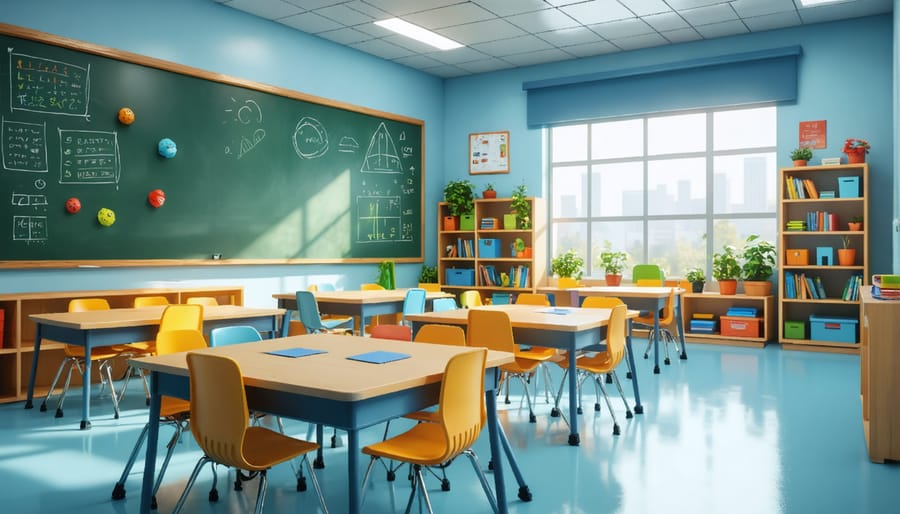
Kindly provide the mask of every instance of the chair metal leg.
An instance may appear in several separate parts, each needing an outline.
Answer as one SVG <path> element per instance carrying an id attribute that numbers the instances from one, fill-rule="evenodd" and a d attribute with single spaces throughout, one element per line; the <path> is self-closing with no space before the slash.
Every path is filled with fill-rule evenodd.
<path id="1" fill-rule="evenodd" d="M 191 474 L 183 492 L 173 510 L 173 514 L 178 514 L 183 507 L 188 495 L 198 476 L 203 466 L 207 463 L 211 463 L 211 460 L 205 455 L 199 459 Z"/>
<path id="2" fill-rule="evenodd" d="M 70 357 L 65 357 L 61 363 L 46 395 L 40 406 L 40 411 L 43 412 L 47 410 L 46 406 L 49 399 L 52 395 L 55 389 L 59 379 L 66 368 L 73 365 L 76 360 Z"/>
<path id="3" fill-rule="evenodd" d="M 112 374 L 112 368 L 111 364 L 107 361 L 103 361 L 100 365 L 100 375 L 102 380 L 104 368 L 106 373 L 106 379 L 109 383 L 110 392 L 112 399 L 114 410 L 114 419 L 119 419 L 120 414 L 117 395 L 113 385 Z"/>
<path id="4" fill-rule="evenodd" d="M 267 487 L 267 474 L 266 470 L 259 471 L 259 478 L 255 514 L 262 514 L 264 505 L 265 498 Z"/>
<path id="5" fill-rule="evenodd" d="M 594 380 L 597 385 L 599 385 L 607 405 L 609 413 L 612 418 L 614 423 L 613 430 L 613 435 L 620 435 L 620 429 L 608 395 L 603 384 L 602 380 L 598 375 Z"/>
<path id="6" fill-rule="evenodd" d="M 469 449 L 463 452 L 469 459 L 476 473 L 494 513 L 499 514 L 499 510 L 495 496 L 480 466 L 477 456 L 473 450 Z"/>
<path id="7" fill-rule="evenodd" d="M 312 466 L 311 462 L 309 460 L 307 455 L 303 455 L 302 458 L 303 464 L 305 464 L 312 483 L 318 497 L 323 514 L 328 514 L 328 510 L 318 481 Z"/>
<path id="8" fill-rule="evenodd" d="M 617 387 L 626 409 L 626 419 L 630 419 L 633 418 L 633 413 L 628 403 L 622 387 L 618 377 L 614 370 L 611 374 L 615 383 Z"/>
<path id="9" fill-rule="evenodd" d="M 73 359 L 73 364 L 69 367 L 66 380 L 64 384 L 63 391 L 61 392 L 56 411 L 55 416 L 57 418 L 63 417 L 63 406 L 67 393 L 70 384 L 72 373 L 74 368 L 77 368 L 82 375 L 83 375 L 78 359 Z"/>
<path id="10" fill-rule="evenodd" d="M 524 374 L 516 374 L 522 383 L 527 405 L 529 410 L 529 422 L 536 423 L 536 416 L 534 413 L 526 377 Z"/>

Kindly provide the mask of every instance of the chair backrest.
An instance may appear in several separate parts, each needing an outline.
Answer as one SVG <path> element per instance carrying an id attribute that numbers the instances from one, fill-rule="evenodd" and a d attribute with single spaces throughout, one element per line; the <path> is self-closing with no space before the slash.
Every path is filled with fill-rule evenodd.
<path id="1" fill-rule="evenodd" d="M 581 306 L 585 308 L 612 308 L 618 305 L 623 305 L 624 303 L 619 297 L 593 296 L 589 296 L 584 298 L 584 300 Z"/>
<path id="2" fill-rule="evenodd" d="M 480 292 L 475 290 L 464 291 L 464 292 L 460 294 L 460 302 L 463 307 L 466 308 L 481 306 L 483 305 L 481 297 Z"/>
<path id="3" fill-rule="evenodd" d="M 171 304 L 166 307 L 162 314 L 159 329 L 159 331 L 190 329 L 202 331 L 203 319 L 203 306 L 195 304 Z"/>
<path id="4" fill-rule="evenodd" d="M 550 302 L 546 294 L 542 293 L 519 293 L 516 298 L 515 304 L 533 305 L 544 306 L 549 306 Z"/>
<path id="5" fill-rule="evenodd" d="M 674 314 L 676 298 L 675 288 L 672 288 L 666 300 L 662 313 L 660 317 L 660 325 L 668 325 L 672 323 L 674 319 Z"/>
<path id="6" fill-rule="evenodd" d="M 400 340 L 408 342 L 412 340 L 412 331 L 410 327 L 406 325 L 384 324 L 379 324 L 371 328 L 371 337 L 376 338 Z"/>
<path id="7" fill-rule="evenodd" d="M 312 292 L 306 291 L 296 291 L 296 301 L 300 320 L 306 329 L 307 333 L 313 334 L 314 333 L 326 331 L 326 328 L 322 322 L 316 299 Z"/>
<path id="8" fill-rule="evenodd" d="M 165 296 L 140 296 L 134 298 L 133 305 L 136 308 L 154 306 L 169 305 L 170 302 L 168 300 Z"/>
<path id="9" fill-rule="evenodd" d="M 661 287 L 663 284 L 663 280 L 659 279 L 637 279 L 635 282 L 636 285 L 640 287 Z"/>
<path id="10" fill-rule="evenodd" d="M 421 288 L 411 288 L 406 293 L 403 305 L 403 311 L 402 313 L 404 317 L 410 314 L 420 314 L 425 312 L 426 294 L 426 290 Z"/>
<path id="11" fill-rule="evenodd" d="M 248 408 L 241 370 L 237 362 L 229 357 L 225 356 L 192 352 L 186 356 L 190 375 L 191 420 L 189 425 L 197 443 L 207 456 L 216 462 L 241 469 L 252 469 L 244 457 L 243 439 L 249 423 Z"/>
<path id="12" fill-rule="evenodd" d="M 453 458 L 471 447 L 477 439 L 483 427 L 485 416 L 484 380 L 487 350 L 482 349 L 470 351 L 456 355 L 448 361 L 443 376 L 438 407 L 438 419 L 444 429 L 446 446 L 444 454 L 439 460 L 443 462 Z"/>
<path id="13" fill-rule="evenodd" d="M 441 292 L 441 285 L 437 283 L 423 283 L 419 282 L 418 287 L 424 289 L 429 292 Z"/>
<path id="14" fill-rule="evenodd" d="M 206 306 L 215 306 L 219 305 L 217 299 L 214 297 L 191 297 L 186 300 L 186 304 L 196 304 Z"/>
<path id="15" fill-rule="evenodd" d="M 248 342 L 261 341 L 262 337 L 255 327 L 247 325 L 236 325 L 232 326 L 218 327 L 211 330 L 209 336 L 209 343 L 211 347 L 223 346 Z"/>
<path id="16" fill-rule="evenodd" d="M 448 298 L 437 298 L 432 301 L 432 312 L 438 312 L 451 310 L 455 310 L 459 308 L 454 298 L 446 297 Z"/>
<path id="17" fill-rule="evenodd" d="M 625 353 L 626 329 L 626 316 L 627 306 L 623 304 L 612 308 L 607 328 L 607 353 L 612 362 L 610 362 L 614 368 L 622 359 Z"/>
<path id="18" fill-rule="evenodd" d="M 632 280 L 635 284 L 640 279 L 647 279 L 664 280 L 665 278 L 664 273 L 658 265 L 654 264 L 636 264 L 632 270 Z"/>
<path id="19" fill-rule="evenodd" d="M 200 349 L 205 348 L 208 346 L 201 331 L 190 329 L 180 329 L 160 332 L 157 336 L 156 341 L 156 355 L 163 355 Z"/>
<path id="20" fill-rule="evenodd" d="M 425 324 L 419 328 L 414 339 L 415 342 L 452 345 L 457 346 L 466 346 L 466 334 L 462 327 L 453 325 L 433 324 Z"/>
<path id="21" fill-rule="evenodd" d="M 379 284 L 375 283 L 365 283 L 361 284 L 360 289 L 364 291 L 377 290 L 385 290 L 385 288 Z"/>
<path id="22" fill-rule="evenodd" d="M 110 306 L 107 300 L 103 298 L 78 298 L 70 300 L 68 307 L 68 312 L 81 312 L 99 310 L 109 310 Z"/>
<path id="23" fill-rule="evenodd" d="M 518 347 L 515 343 L 508 314 L 504 311 L 494 310 L 472 309 L 468 311 L 467 346 L 476 347 L 482 347 L 494 350 L 518 353 Z"/>

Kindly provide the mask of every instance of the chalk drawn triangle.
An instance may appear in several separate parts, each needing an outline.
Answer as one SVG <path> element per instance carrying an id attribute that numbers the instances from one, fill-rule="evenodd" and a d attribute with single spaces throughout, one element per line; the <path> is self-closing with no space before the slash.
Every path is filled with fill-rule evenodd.
<path id="1" fill-rule="evenodd" d="M 399 155 L 392 137 L 388 131 L 384 123 L 382 122 L 371 138 L 370 143 L 360 172 L 369 173 L 402 173 L 402 169 Z"/>

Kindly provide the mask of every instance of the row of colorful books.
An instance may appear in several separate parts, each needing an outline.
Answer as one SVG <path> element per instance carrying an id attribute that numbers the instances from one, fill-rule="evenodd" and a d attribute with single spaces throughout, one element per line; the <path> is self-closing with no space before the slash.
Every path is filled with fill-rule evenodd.
<path id="1" fill-rule="evenodd" d="M 792 299 L 825 299 L 827 297 L 821 277 L 808 277 L 803 273 L 797 273 L 790 271 L 785 272 L 784 294 L 785 298 Z"/>
<path id="2" fill-rule="evenodd" d="M 839 222 L 836 214 L 825 211 L 811 211 L 806 213 L 806 220 L 807 230 L 812 231 L 830 231 L 839 230 Z"/>
<path id="3" fill-rule="evenodd" d="M 789 199 L 793 199 L 820 198 L 814 182 L 810 179 L 802 179 L 794 177 L 786 176 L 786 187 Z"/>
<path id="4" fill-rule="evenodd" d="M 473 240 L 459 238 L 458 237 L 456 247 L 450 246 L 448 250 L 448 257 L 474 258 Z"/>
<path id="5" fill-rule="evenodd" d="M 862 274 L 853 274 L 848 280 L 844 287 L 842 294 L 842 299 L 848 301 L 855 301 L 859 300 L 859 288 L 862 284 Z"/>
<path id="6" fill-rule="evenodd" d="M 479 272 L 481 277 L 482 284 L 486 286 L 503 287 L 512 287 L 525 288 L 530 287 L 530 278 L 529 267 L 525 265 L 512 266 L 507 277 L 508 283 L 504 284 L 502 274 L 498 273 L 494 265 L 479 265 Z"/>

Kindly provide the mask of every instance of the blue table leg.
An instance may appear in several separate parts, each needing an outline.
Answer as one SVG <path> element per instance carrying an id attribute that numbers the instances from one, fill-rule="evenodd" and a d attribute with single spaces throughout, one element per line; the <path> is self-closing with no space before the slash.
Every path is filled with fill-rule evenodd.
<path id="1" fill-rule="evenodd" d="M 348 493 L 349 505 L 349 514 L 356 514 L 362 511 L 360 503 L 361 497 L 358 463 L 360 450 L 358 434 L 358 430 L 354 429 L 348 429 L 348 482 L 350 485 Z"/>
<path id="2" fill-rule="evenodd" d="M 293 314 L 293 310 L 285 309 L 284 315 L 282 319 L 281 333 L 281 337 L 288 337 L 289 333 L 290 320 Z"/>
<path id="3" fill-rule="evenodd" d="M 626 356 L 629 366 L 632 371 L 632 384 L 635 401 L 634 413 L 641 414 L 645 412 L 641 403 L 638 382 L 637 374 L 635 370 L 635 364 L 632 346 L 632 319 L 627 319 L 626 346 Z"/>
<path id="4" fill-rule="evenodd" d="M 659 332 L 660 328 L 659 323 L 660 310 L 663 306 L 658 304 L 655 311 L 654 320 L 654 361 L 655 361 L 653 373 L 658 374 L 660 373 L 659 358 Z"/>
<path id="5" fill-rule="evenodd" d="M 580 443 L 580 437 L 577 428 L 578 424 L 577 411 L 578 398 L 577 387 L 577 380 L 576 353 L 574 349 L 567 352 L 569 361 L 569 371 L 568 375 L 569 383 L 570 434 L 568 440 L 569 445 L 578 446 Z"/>
<path id="6" fill-rule="evenodd" d="M 524 478 L 519 468 L 511 446 L 507 437 L 501 425 L 498 424 L 500 440 L 502 444 L 509 463 L 519 486 L 518 497 L 523 501 L 531 501 L 533 496 L 528 486 L 525 482 Z"/>
<path id="7" fill-rule="evenodd" d="M 80 426 L 82 430 L 91 428 L 90 417 L 91 383 L 91 366 L 92 335 L 91 331 L 87 331 L 85 337 L 85 364 L 82 378 L 83 382 L 82 389 L 82 418 Z M 116 394 L 112 384 L 110 383 L 111 393 Z"/>
<path id="8" fill-rule="evenodd" d="M 492 389 L 485 392 L 487 418 L 492 462 L 494 462 L 494 468 L 493 472 L 495 484 L 495 492 L 498 506 L 500 514 L 508 514 L 508 509 L 503 472 L 501 444 L 499 434 L 499 423 L 497 415 L 496 391 Z"/>
<path id="9" fill-rule="evenodd" d="M 161 397 L 159 393 L 158 374 L 156 371 L 150 373 L 150 390 L 151 398 L 149 410 L 149 418 L 148 422 L 149 428 L 146 444 L 147 444 L 144 468 L 140 508 L 139 512 L 142 514 L 149 514 L 151 510 L 151 505 L 155 475 L 155 467 L 157 455 L 157 450 L 159 430 L 159 418 L 161 403 Z"/>
<path id="10" fill-rule="evenodd" d="M 32 356 L 32 363 L 29 381 L 27 397 L 25 405 L 25 409 L 29 409 L 33 408 L 33 397 L 35 381 L 38 364 L 38 360 L 40 353 L 40 348 L 42 337 L 41 333 L 42 329 L 42 325 L 39 323 L 36 324 L 36 333 L 34 343 L 34 350 Z"/>
<path id="11" fill-rule="evenodd" d="M 676 316 L 677 328 L 679 336 L 679 340 L 681 345 L 681 352 L 680 359 L 684 360 L 688 359 L 686 351 L 684 331 L 684 327 L 682 309 L 682 295 L 678 295 L 675 306 L 676 310 L 675 312 Z"/>

